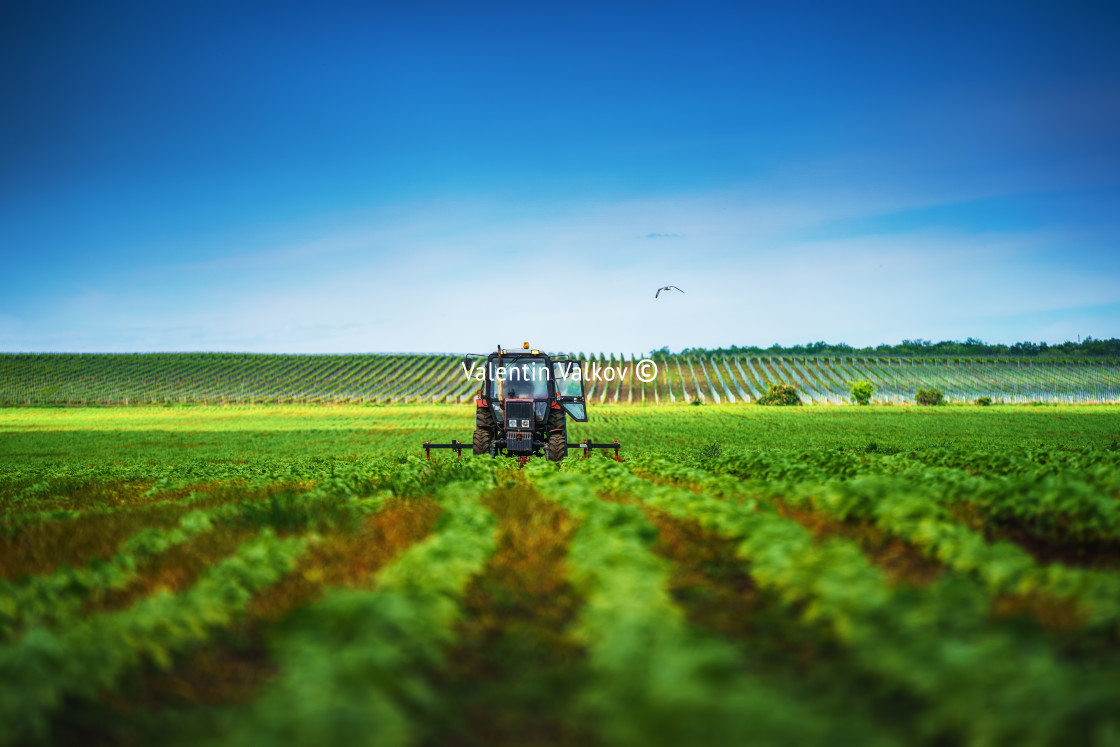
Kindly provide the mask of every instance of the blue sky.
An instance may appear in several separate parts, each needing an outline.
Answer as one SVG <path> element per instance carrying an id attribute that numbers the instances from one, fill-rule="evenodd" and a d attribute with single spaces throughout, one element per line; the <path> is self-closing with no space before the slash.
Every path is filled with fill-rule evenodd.
<path id="1" fill-rule="evenodd" d="M 1114 3 L 829 3 L 553 4 L 272 5 L 7 3 L 0 13 L 0 239 L 0 351 L 228 350 L 289 352 L 472 351 L 527 340 L 551 350 L 638 352 L 663 347 L 789 344 L 819 340 L 865 346 L 914 338 L 1012 342 L 1120 336 L 1120 6 Z M 653 300 L 656 286 L 676 284 L 687 292 Z"/>

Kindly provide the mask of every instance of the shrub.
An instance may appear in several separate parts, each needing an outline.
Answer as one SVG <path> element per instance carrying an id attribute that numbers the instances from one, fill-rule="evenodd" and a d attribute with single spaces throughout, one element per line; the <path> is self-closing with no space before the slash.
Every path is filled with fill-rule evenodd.
<path id="1" fill-rule="evenodd" d="M 698 397 L 697 397 L 692 400 L 690 404 L 693 406 L 701 406 L 702 404 L 702 400 Z"/>
<path id="2" fill-rule="evenodd" d="M 866 380 L 859 380 L 851 383 L 850 387 L 851 401 L 856 404 L 863 405 L 868 405 L 875 388 L 871 382 Z"/>
<path id="3" fill-rule="evenodd" d="M 940 390 L 933 388 L 928 389 L 919 389 L 916 394 L 916 401 L 918 405 L 933 406 L 945 404 L 944 395 Z"/>
<path id="4" fill-rule="evenodd" d="M 759 398 L 757 403 L 761 405 L 773 405 L 782 406 L 801 405 L 802 401 L 798 395 L 795 387 L 787 384 L 769 384 L 766 394 Z"/>
<path id="5" fill-rule="evenodd" d="M 991 398 L 987 397 L 980 397 L 975 400 L 975 404 L 979 406 L 991 406 L 992 402 Z"/>

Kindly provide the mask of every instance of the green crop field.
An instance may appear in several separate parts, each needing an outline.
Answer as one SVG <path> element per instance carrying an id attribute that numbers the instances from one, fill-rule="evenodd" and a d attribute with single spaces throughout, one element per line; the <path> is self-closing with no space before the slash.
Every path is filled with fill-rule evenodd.
<path id="1" fill-rule="evenodd" d="M 570 437 L 622 441 L 624 463 L 601 454 L 555 463 L 442 454 L 423 460 L 421 441 L 470 438 L 474 407 L 423 404 L 18 408 L 0 409 L 0 744 L 599 745 L 1120 745 L 1120 408 L 1114 406 L 870 407 L 771 408 L 709 403 L 701 407 L 593 406 L 589 424 L 571 424 Z"/>

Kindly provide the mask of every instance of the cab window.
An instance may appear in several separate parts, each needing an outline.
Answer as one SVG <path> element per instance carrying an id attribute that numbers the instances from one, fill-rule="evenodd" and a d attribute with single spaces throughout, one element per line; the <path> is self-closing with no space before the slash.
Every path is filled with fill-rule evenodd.
<path id="1" fill-rule="evenodd" d="M 583 397 L 583 386 L 580 365 L 578 361 L 558 361 L 553 363 L 554 376 L 556 383 L 557 392 L 563 397 Z"/>
<path id="2" fill-rule="evenodd" d="M 530 358 L 504 361 L 500 370 L 496 365 L 494 371 L 495 380 L 491 382 L 492 397 L 508 399 L 547 399 L 549 395 L 547 366 L 543 360 Z"/>

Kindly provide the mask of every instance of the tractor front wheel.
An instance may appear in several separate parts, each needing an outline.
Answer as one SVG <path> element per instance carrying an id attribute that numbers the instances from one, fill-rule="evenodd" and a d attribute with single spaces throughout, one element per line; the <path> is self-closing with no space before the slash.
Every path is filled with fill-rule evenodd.
<path id="1" fill-rule="evenodd" d="M 566 419 L 563 410 L 551 410 L 548 422 L 548 436 L 546 450 L 546 457 L 548 461 L 559 461 L 567 457 Z"/>

